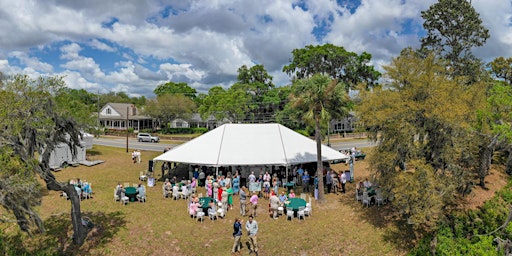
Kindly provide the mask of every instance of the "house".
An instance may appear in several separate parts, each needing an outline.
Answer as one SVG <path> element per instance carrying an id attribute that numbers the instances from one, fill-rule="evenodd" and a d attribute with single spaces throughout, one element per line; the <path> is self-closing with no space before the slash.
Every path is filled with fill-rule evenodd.
<path id="1" fill-rule="evenodd" d="M 134 104 L 122 103 L 108 103 L 100 110 L 99 118 L 100 126 L 110 129 L 119 130 L 126 130 L 128 126 L 128 128 L 132 128 L 136 131 L 139 131 L 143 129 L 154 129 L 154 119 L 148 116 L 142 115 Z"/>
<path id="2" fill-rule="evenodd" d="M 349 113 L 349 114 L 346 118 L 342 119 L 331 120 L 329 124 L 329 131 L 331 134 L 349 132 L 354 132 L 356 127 L 357 119 L 354 115 L 353 113 Z"/>
<path id="3" fill-rule="evenodd" d="M 201 114 L 195 113 L 187 120 L 180 118 L 178 118 L 171 121 L 170 128 L 206 128 L 209 130 L 214 129 L 225 123 L 229 123 L 228 119 L 223 121 L 225 122 L 217 121 L 214 116 L 210 116 L 207 120 L 203 120 L 200 115 Z"/>

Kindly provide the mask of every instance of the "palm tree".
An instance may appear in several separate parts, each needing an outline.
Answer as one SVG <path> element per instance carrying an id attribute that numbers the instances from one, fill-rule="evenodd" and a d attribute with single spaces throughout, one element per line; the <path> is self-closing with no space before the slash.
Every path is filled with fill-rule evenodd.
<path id="1" fill-rule="evenodd" d="M 297 111 L 301 112 L 304 120 L 315 127 L 315 138 L 317 145 L 317 174 L 319 182 L 318 187 L 319 192 L 318 197 L 320 203 L 325 203 L 323 179 L 323 167 L 321 151 L 321 143 L 322 139 L 321 128 L 321 122 L 333 118 L 338 118 L 346 115 L 351 105 L 351 103 L 346 93 L 345 85 L 339 84 L 336 79 L 332 80 L 327 76 L 315 73 L 312 77 L 296 80 L 292 86 L 292 91 L 290 95 L 290 104 Z"/>

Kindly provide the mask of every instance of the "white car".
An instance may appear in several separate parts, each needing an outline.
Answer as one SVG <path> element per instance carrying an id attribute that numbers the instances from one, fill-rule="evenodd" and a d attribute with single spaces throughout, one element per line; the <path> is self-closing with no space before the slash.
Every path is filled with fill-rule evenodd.
<path id="1" fill-rule="evenodd" d="M 151 134 L 147 133 L 138 133 L 137 138 L 138 141 L 141 142 L 151 142 L 155 143 L 160 141 L 158 140 L 160 140 L 158 136 L 152 136 Z"/>

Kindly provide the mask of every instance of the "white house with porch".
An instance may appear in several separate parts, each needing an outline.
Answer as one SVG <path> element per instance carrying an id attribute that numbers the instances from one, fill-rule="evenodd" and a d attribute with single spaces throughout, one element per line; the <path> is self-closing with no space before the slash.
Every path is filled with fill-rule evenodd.
<path id="1" fill-rule="evenodd" d="M 132 127 L 135 131 L 139 131 L 143 129 L 154 129 L 154 121 L 151 117 L 140 114 L 138 109 L 134 104 L 122 103 L 108 103 L 104 105 L 100 112 L 99 117 L 100 126 L 108 129 L 121 130 L 125 130 Z"/>

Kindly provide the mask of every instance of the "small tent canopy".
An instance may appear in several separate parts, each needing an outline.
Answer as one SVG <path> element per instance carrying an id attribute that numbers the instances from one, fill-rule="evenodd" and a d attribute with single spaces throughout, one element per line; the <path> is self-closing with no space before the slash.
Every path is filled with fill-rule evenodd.
<path id="1" fill-rule="evenodd" d="M 155 158 L 154 161 L 163 161 L 184 163 L 219 167 L 220 166 L 236 166 L 273 165 L 289 166 L 302 163 L 317 162 L 316 146 L 316 142 L 282 125 L 273 123 L 274 124 L 225 124 L 198 137 L 190 141 L 172 149 Z M 322 160 L 325 161 L 348 159 L 348 156 L 322 144 Z"/>

